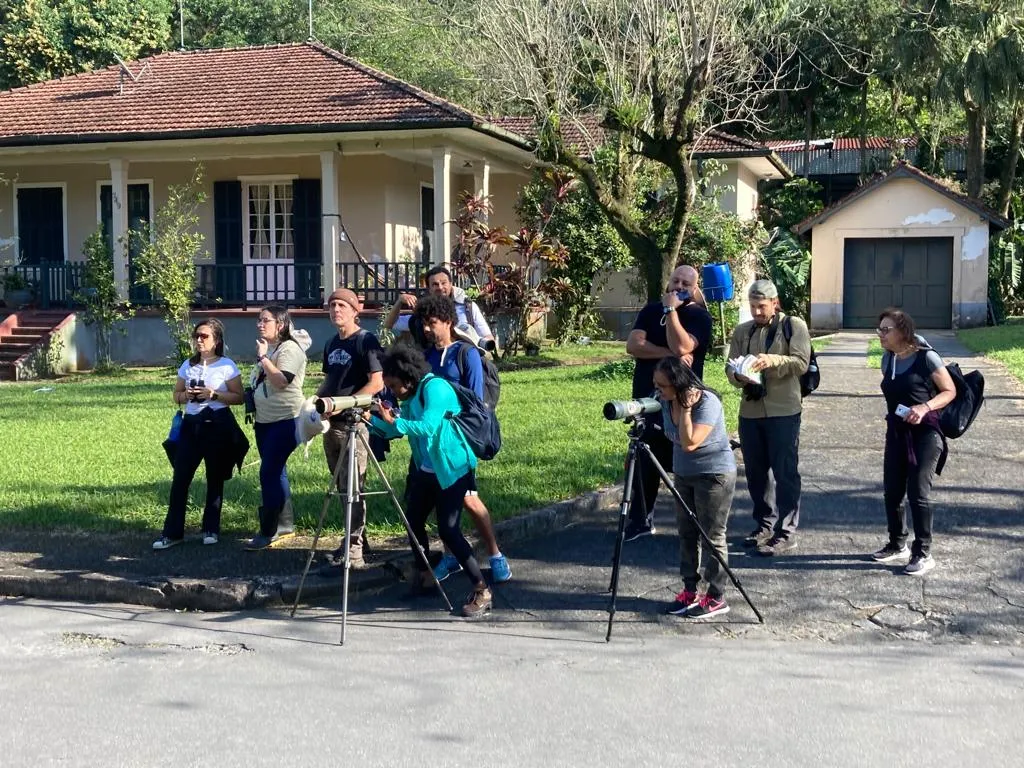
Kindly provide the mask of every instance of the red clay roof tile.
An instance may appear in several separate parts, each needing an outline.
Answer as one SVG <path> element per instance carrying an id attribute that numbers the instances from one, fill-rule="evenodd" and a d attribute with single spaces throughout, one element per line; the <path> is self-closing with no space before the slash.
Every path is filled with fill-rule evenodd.
<path id="1" fill-rule="evenodd" d="M 136 83 L 117 66 L 0 92 L 0 144 L 65 143 L 104 139 L 161 138 L 177 135 L 232 135 L 353 130 L 370 126 L 394 127 L 421 127 L 468 126 L 484 122 L 469 111 L 318 44 L 304 43 L 243 48 L 169 52 L 127 64 L 136 75 L 146 67 Z"/>

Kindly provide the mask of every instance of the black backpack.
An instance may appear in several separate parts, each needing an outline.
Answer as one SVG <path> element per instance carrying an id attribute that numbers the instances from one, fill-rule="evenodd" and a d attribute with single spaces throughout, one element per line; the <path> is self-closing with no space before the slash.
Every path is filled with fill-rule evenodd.
<path id="1" fill-rule="evenodd" d="M 806 397 L 815 391 L 820 386 L 820 372 L 817 357 L 812 345 L 810 352 L 808 368 L 799 378 L 801 393 L 801 398 Z M 783 335 L 788 347 L 793 334 L 790 316 L 786 315 L 782 322 Z M 766 338 L 766 349 L 771 346 L 774 338 Z M 752 323 L 750 332 L 751 339 L 756 329 L 756 325 Z"/>
<path id="2" fill-rule="evenodd" d="M 454 389 L 461 409 L 458 414 L 446 413 L 446 417 L 459 427 L 471 450 L 480 460 L 492 460 L 501 449 L 500 425 L 494 411 L 490 408 L 471 390 L 459 384 L 442 379 Z M 424 405 L 424 396 L 422 388 L 419 393 L 421 406 Z"/>
<path id="3" fill-rule="evenodd" d="M 955 439 L 964 434 L 974 421 L 983 404 L 985 380 L 981 372 L 976 370 L 964 375 L 956 362 L 945 365 L 956 387 L 956 398 L 943 408 L 939 416 L 939 425 L 942 432 L 947 438 Z"/>
<path id="4" fill-rule="evenodd" d="M 493 362 L 485 356 L 483 352 L 478 349 L 484 374 L 484 403 L 494 411 L 500 398 L 500 382 L 497 369 Z M 459 342 L 457 365 L 461 382 L 466 380 L 468 369 L 468 354 L 470 345 L 466 342 Z"/>

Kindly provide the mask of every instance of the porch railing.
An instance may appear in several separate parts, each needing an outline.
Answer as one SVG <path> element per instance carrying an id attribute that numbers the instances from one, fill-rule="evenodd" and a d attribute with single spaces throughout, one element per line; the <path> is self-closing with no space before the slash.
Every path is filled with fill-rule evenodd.
<path id="1" fill-rule="evenodd" d="M 197 264 L 194 306 L 201 308 L 230 307 L 250 308 L 277 302 L 292 307 L 321 307 L 325 296 L 320 263 L 262 264 L 205 264 Z M 371 263 L 369 268 L 360 262 L 336 262 L 338 285 L 350 288 L 361 294 L 368 305 L 392 304 L 402 292 L 423 293 L 419 279 L 429 268 L 429 262 L 391 262 Z M 83 288 L 84 263 L 53 263 L 5 266 L 1 272 L 21 275 L 34 291 L 34 305 L 41 309 L 77 306 L 76 294 Z M 129 265 L 129 301 L 136 306 L 149 306 L 157 303 L 150 288 L 140 283 L 134 265 Z"/>
<path id="2" fill-rule="evenodd" d="M 420 285 L 421 277 L 430 267 L 429 262 L 420 261 L 412 262 L 371 262 L 369 267 L 360 262 L 347 262 L 336 262 L 339 286 L 349 288 L 362 295 L 365 304 L 386 305 L 394 303 L 400 293 L 423 293 L 425 288 Z"/>

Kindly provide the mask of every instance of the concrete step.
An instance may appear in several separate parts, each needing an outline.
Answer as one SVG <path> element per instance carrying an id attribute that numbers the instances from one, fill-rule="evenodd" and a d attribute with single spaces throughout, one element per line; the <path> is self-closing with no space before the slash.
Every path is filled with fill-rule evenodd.
<path id="1" fill-rule="evenodd" d="M 38 337 L 49 333 L 53 326 L 45 325 L 37 325 L 25 326 L 21 325 L 10 330 L 10 334 L 16 336 L 33 336 Z"/>

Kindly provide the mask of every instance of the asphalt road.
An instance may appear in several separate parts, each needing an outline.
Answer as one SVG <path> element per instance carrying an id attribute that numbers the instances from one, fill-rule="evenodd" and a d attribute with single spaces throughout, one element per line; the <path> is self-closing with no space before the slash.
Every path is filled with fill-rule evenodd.
<path id="1" fill-rule="evenodd" d="M 394 608 L 353 617 L 345 647 L 339 647 L 336 610 L 311 609 L 292 622 L 280 614 L 187 614 L 119 606 L 92 606 L 8 600 L 0 603 L 0 763 L 5 766 L 307 766 L 321 764 L 379 766 L 600 766 L 684 764 L 726 766 L 1019 765 L 1019 735 L 1024 722 L 1024 668 L 1019 647 L 911 643 L 858 645 L 689 636 L 651 623 L 630 623 L 606 645 L 600 614 L 577 622 L 495 621 L 467 625 L 436 613 L 410 613 Z"/>

